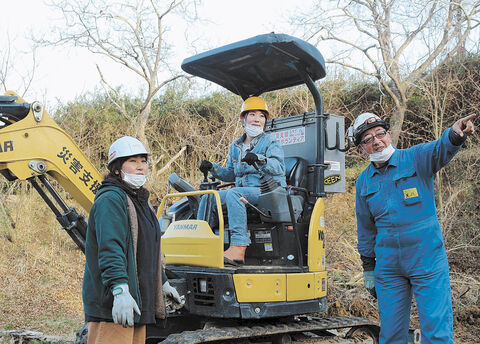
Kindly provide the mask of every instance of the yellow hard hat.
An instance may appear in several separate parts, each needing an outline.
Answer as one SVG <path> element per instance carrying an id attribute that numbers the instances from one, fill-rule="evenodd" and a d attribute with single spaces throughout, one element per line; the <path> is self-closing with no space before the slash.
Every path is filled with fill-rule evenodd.
<path id="1" fill-rule="evenodd" d="M 247 98 L 243 103 L 241 109 L 241 117 L 243 116 L 245 112 L 253 110 L 259 110 L 265 112 L 267 121 L 270 117 L 269 113 L 268 108 L 265 102 L 262 98 L 254 96 L 251 97 Z"/>

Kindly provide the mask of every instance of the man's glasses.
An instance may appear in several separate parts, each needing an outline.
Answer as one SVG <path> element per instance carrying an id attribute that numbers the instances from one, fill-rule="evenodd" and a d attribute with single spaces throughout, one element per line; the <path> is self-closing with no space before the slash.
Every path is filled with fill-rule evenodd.
<path id="1" fill-rule="evenodd" d="M 364 138 L 361 142 L 362 143 L 360 144 L 367 145 L 371 144 L 374 140 L 375 138 L 379 139 L 379 140 L 384 138 L 386 136 L 387 132 L 388 131 L 383 131 L 379 132 L 374 135 L 369 135 Z"/>

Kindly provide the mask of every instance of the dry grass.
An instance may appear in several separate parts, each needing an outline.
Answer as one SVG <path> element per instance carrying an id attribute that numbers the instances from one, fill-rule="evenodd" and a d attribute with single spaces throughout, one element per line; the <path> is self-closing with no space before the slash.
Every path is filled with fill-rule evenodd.
<path id="1" fill-rule="evenodd" d="M 67 234 L 62 231 L 54 216 L 39 197 L 32 192 L 23 190 L 16 196 L 11 196 L 3 200 L 1 205 L 9 211 L 16 227 L 2 225 L 0 233 L 9 233 L 9 237 L 0 234 L 0 329 L 27 329 L 42 332 L 47 334 L 73 337 L 75 330 L 83 325 L 83 309 L 81 297 L 81 289 L 84 261 L 83 253 L 78 250 Z"/>
<path id="2" fill-rule="evenodd" d="M 365 317 L 378 320 L 378 314 L 376 302 L 363 287 L 362 266 L 357 250 L 356 225 L 354 204 L 355 196 L 355 179 L 363 169 L 365 164 L 359 164 L 359 166 L 347 170 L 346 175 L 347 184 L 345 193 L 327 197 L 325 210 L 326 216 L 327 264 L 328 275 L 329 311 L 330 315 L 351 315 Z M 480 337 L 480 266 L 476 258 L 468 264 L 451 266 L 451 281 L 454 316 L 454 335 L 456 343 L 469 344 L 477 344 Z M 414 301 L 412 308 L 411 327 L 419 328 L 418 312 Z M 449 260 L 456 260 L 455 252 L 448 252 Z M 475 258 L 475 252 L 470 251 L 471 255 Z M 460 221 L 452 218 L 451 222 Z"/>
<path id="3" fill-rule="evenodd" d="M 73 339 L 75 331 L 83 325 L 83 308 L 81 296 L 84 256 L 76 247 L 67 234 L 62 231 L 53 214 L 35 192 L 26 189 L 25 185 L 20 189 L 16 186 L 15 195 L 8 194 L 0 199 L 0 329 L 26 329 Z M 327 268 L 329 272 L 329 314 L 334 315 L 351 315 L 367 317 L 378 320 L 376 301 L 363 289 L 362 269 L 356 246 L 356 231 L 354 207 L 354 181 L 364 166 L 360 165 L 347 170 L 347 192 L 330 196 L 326 199 L 327 251 Z M 478 276 L 455 267 L 451 273 L 454 308 L 456 343 L 476 343 L 476 338 L 480 337 L 480 281 Z M 414 306 L 412 317 L 412 327 L 418 327 L 418 316 Z"/>

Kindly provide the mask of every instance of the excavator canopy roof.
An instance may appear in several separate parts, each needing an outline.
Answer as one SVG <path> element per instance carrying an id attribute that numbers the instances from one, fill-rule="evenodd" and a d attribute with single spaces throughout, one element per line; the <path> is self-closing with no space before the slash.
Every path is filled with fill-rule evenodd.
<path id="1" fill-rule="evenodd" d="M 181 66 L 185 72 L 211 81 L 246 99 L 250 96 L 257 96 L 266 92 L 298 85 L 305 82 L 303 74 L 307 73 L 314 81 L 325 77 L 325 64 L 323 56 L 316 47 L 305 41 L 285 34 L 271 33 L 257 36 L 195 55 L 184 60 Z"/>

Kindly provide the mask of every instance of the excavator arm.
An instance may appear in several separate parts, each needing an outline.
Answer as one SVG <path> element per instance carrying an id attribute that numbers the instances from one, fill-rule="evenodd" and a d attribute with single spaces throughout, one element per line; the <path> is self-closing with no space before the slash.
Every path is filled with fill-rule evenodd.
<path id="1" fill-rule="evenodd" d="M 88 212 L 93 204 L 96 191 L 100 185 L 102 178 L 97 169 L 84 154 L 68 134 L 58 126 L 39 102 L 27 103 L 14 92 L 9 91 L 4 96 L 0 96 L 0 173 L 10 181 L 19 180 L 28 180 L 55 214 L 63 229 L 65 229 L 82 251 L 84 251 L 86 227 L 86 219 L 73 208 L 67 205 L 48 178 L 52 178 L 68 192 Z"/>

